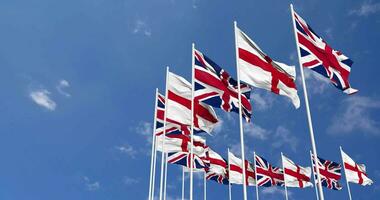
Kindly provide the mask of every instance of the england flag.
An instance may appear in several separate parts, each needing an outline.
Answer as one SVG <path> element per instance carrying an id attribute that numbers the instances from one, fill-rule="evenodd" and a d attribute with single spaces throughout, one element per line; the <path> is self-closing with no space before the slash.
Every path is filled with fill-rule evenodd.
<path id="1" fill-rule="evenodd" d="M 190 126 L 192 122 L 191 121 L 192 88 L 190 83 L 182 77 L 179 76 L 173 73 L 169 72 L 168 77 L 167 84 L 168 88 L 168 100 L 167 104 L 168 108 L 166 109 L 167 113 L 167 122 L 172 123 L 180 124 L 182 126 Z M 194 128 L 197 130 L 204 131 L 210 133 L 216 125 L 218 121 L 218 119 L 212 107 L 200 102 L 194 101 Z"/>
<path id="2" fill-rule="evenodd" d="M 296 108 L 299 108 L 300 103 L 295 82 L 296 78 L 296 72 L 294 66 L 289 66 L 283 63 L 278 62 L 273 60 L 260 49 L 246 34 L 236 27 L 235 34 L 237 44 L 238 58 L 238 68 L 240 75 L 240 80 L 252 86 L 264 89 L 271 91 L 276 94 L 283 95 L 289 97 Z"/>

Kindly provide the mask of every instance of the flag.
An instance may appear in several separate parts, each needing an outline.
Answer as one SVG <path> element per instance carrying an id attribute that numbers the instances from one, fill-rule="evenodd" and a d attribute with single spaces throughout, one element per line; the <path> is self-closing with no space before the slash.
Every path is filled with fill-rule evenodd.
<path id="1" fill-rule="evenodd" d="M 156 110 L 156 128 L 155 132 L 156 136 L 160 136 L 164 131 L 164 123 L 165 103 L 165 96 L 159 93 L 158 94 Z M 180 126 L 182 125 L 179 123 L 173 123 L 173 121 L 171 122 L 167 122 L 166 125 L 166 133 L 171 133 L 169 132 L 177 131 L 181 130 L 182 133 L 187 135 L 189 134 L 189 130 L 188 126 L 184 125 Z"/>
<path id="2" fill-rule="evenodd" d="M 282 162 L 284 170 L 284 180 L 287 187 L 298 187 L 300 188 L 311 187 L 314 185 L 310 182 L 311 172 L 311 168 L 309 167 L 302 167 L 294 163 L 293 161 L 286 157 L 282 155 Z"/>
<path id="3" fill-rule="evenodd" d="M 229 167 L 230 171 L 229 172 L 229 179 L 230 183 L 237 184 L 243 184 L 243 179 L 242 160 L 233 155 L 230 151 L 228 157 Z M 250 186 L 254 186 L 256 184 L 255 179 L 255 175 L 254 168 L 251 163 L 249 163 L 246 159 L 244 163 L 245 164 L 246 176 L 245 184 Z"/>
<path id="4" fill-rule="evenodd" d="M 369 179 L 366 173 L 366 168 L 364 164 L 358 164 L 353 160 L 344 152 L 341 150 L 342 159 L 344 164 L 345 173 L 346 181 L 354 183 L 359 184 L 364 186 L 373 184 L 373 180 Z"/>
<path id="5" fill-rule="evenodd" d="M 209 163 L 209 167 L 205 168 L 207 181 L 208 180 L 212 180 L 222 184 L 228 184 L 228 176 L 227 161 L 223 158 L 217 153 L 210 148 L 206 155 L 206 159 L 207 159 Z"/>
<path id="6" fill-rule="evenodd" d="M 293 12 L 294 16 L 296 30 L 295 30 L 298 43 L 299 51 L 301 57 L 300 62 L 303 67 L 311 69 L 316 72 L 330 79 L 330 80 L 333 85 L 347 94 L 352 94 L 357 92 L 358 90 L 351 88 L 349 81 L 349 77 L 353 61 L 339 51 L 332 49 L 320 36 L 315 33 L 311 27 L 307 24 L 305 20 L 300 17 L 296 12 Z"/>
<path id="7" fill-rule="evenodd" d="M 167 157 L 168 163 L 180 165 L 190 168 L 191 166 L 191 161 L 193 158 L 193 168 L 196 169 L 201 169 L 207 167 L 207 164 L 204 163 L 203 159 L 199 156 L 195 154 L 191 154 L 190 152 L 176 152 L 172 153 L 168 153 L 168 159 Z"/>
<path id="8" fill-rule="evenodd" d="M 191 148 L 191 140 L 189 136 L 182 134 L 181 134 L 178 130 L 167 133 L 165 139 L 164 152 L 168 153 L 179 152 L 190 152 Z M 193 138 L 193 153 L 198 156 L 205 157 L 208 150 L 208 146 L 205 144 L 205 140 L 199 136 L 194 135 Z M 156 140 L 157 150 L 163 152 L 162 147 L 164 136 L 165 135 L 159 135 L 161 136 L 156 136 Z"/>
<path id="9" fill-rule="evenodd" d="M 257 177 L 257 182 L 258 186 L 268 187 L 275 186 L 283 186 L 284 184 L 284 176 L 283 171 L 281 168 L 272 166 L 268 161 L 261 157 L 257 155 L 255 157 L 255 161 Z"/>
<path id="10" fill-rule="evenodd" d="M 252 86 L 268 90 L 274 92 L 272 93 L 283 95 L 289 97 L 296 108 L 299 108 L 300 102 L 297 92 L 296 83 L 295 85 L 296 74 L 295 67 L 284 64 L 273 60 L 260 49 L 246 34 L 236 27 L 236 34 L 238 57 L 238 68 L 240 75 L 240 80 Z"/>
<path id="11" fill-rule="evenodd" d="M 342 188 L 341 183 L 340 185 L 339 181 L 341 178 L 341 165 L 338 163 L 320 158 L 319 156 L 318 159 L 318 164 L 319 172 L 321 180 L 321 185 L 330 189 L 337 190 L 341 190 Z M 315 174 L 315 179 L 317 183 L 317 179 L 318 181 L 315 163 L 314 159 L 314 155 L 310 155 L 312 156 L 313 169 Z"/>
<path id="12" fill-rule="evenodd" d="M 195 99 L 202 102 L 212 106 L 213 107 L 220 108 L 227 112 L 232 112 L 239 113 L 239 109 L 238 86 L 237 81 L 232 78 L 227 71 L 223 69 L 206 56 L 199 51 L 194 49 L 195 63 L 194 69 L 195 85 Z M 245 116 L 246 122 L 250 120 L 252 112 L 250 101 L 250 94 L 251 88 L 245 84 L 241 84 L 241 91 L 242 113 L 244 118 Z"/>
<path id="13" fill-rule="evenodd" d="M 167 113 L 167 122 L 172 123 L 180 124 L 182 126 L 191 126 L 191 120 L 192 88 L 190 83 L 183 78 L 173 73 L 169 72 L 168 77 L 168 100 L 167 104 L 168 108 L 166 109 Z M 213 108 L 200 102 L 194 101 L 194 129 L 204 131 L 210 133 L 216 125 L 218 121 L 217 117 Z"/>

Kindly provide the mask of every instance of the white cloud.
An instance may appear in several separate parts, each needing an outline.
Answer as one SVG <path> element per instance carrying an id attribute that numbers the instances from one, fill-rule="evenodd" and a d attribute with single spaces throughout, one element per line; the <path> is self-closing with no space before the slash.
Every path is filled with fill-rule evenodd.
<path id="1" fill-rule="evenodd" d="M 146 22 L 140 19 L 137 19 L 135 22 L 132 32 L 134 34 L 142 34 L 148 37 L 149 37 L 153 34 L 152 33 L 149 27 Z"/>
<path id="2" fill-rule="evenodd" d="M 58 85 L 56 87 L 57 91 L 62 95 L 66 97 L 70 97 L 72 96 L 68 93 L 64 91 L 64 89 L 70 87 L 70 85 L 68 81 L 63 79 L 61 80 L 60 80 Z"/>
<path id="3" fill-rule="evenodd" d="M 294 52 L 290 53 L 289 58 L 289 60 L 294 61 L 297 59 L 297 55 L 298 56 L 296 51 L 292 51 Z"/>
<path id="4" fill-rule="evenodd" d="M 44 89 L 39 89 L 37 90 L 31 91 L 29 95 L 32 100 L 37 104 L 51 111 L 53 111 L 55 110 L 57 105 L 56 104 L 53 100 L 49 97 L 50 93 L 48 90 Z"/>
<path id="5" fill-rule="evenodd" d="M 293 135 L 291 133 L 288 129 L 282 126 L 277 127 L 277 128 L 273 137 L 273 141 L 272 146 L 275 148 L 279 148 L 284 146 L 288 146 L 291 150 L 295 152 L 297 148 L 299 140 Z"/>
<path id="6" fill-rule="evenodd" d="M 380 100 L 375 100 L 368 97 L 356 96 L 350 96 L 342 102 L 341 107 L 337 112 L 338 114 L 334 116 L 332 120 L 332 124 L 328 128 L 328 132 L 332 134 L 347 134 L 353 132 L 354 130 L 375 135 L 380 135 L 380 130 L 379 128 L 380 122 L 375 120 L 371 116 L 371 111 L 380 109 Z"/>
<path id="7" fill-rule="evenodd" d="M 305 69 L 304 72 L 306 83 L 308 91 L 314 94 L 321 94 L 325 93 L 325 92 L 328 87 L 332 87 L 332 85 L 330 85 L 330 80 L 327 78 L 321 75 L 320 74 L 308 69 Z M 299 87 L 300 86 L 302 86 L 302 81 L 300 75 L 298 79 L 297 77 Z"/>
<path id="8" fill-rule="evenodd" d="M 219 120 L 215 127 L 214 127 L 213 131 L 213 135 L 215 136 L 219 134 L 223 130 L 222 127 L 223 129 L 223 124 L 224 122 L 222 118 L 219 118 Z"/>
<path id="9" fill-rule="evenodd" d="M 270 134 L 270 131 L 267 130 L 258 125 L 255 125 L 251 123 L 244 123 L 244 133 L 251 137 L 256 138 L 254 139 L 266 140 Z"/>
<path id="10" fill-rule="evenodd" d="M 376 14 L 376 13 L 380 12 L 380 3 L 374 3 L 371 1 L 365 1 L 361 4 L 360 8 L 351 10 L 351 11 L 348 13 L 352 15 L 363 16 L 368 16 L 372 14 Z"/>
<path id="11" fill-rule="evenodd" d="M 124 177 L 123 179 L 123 183 L 126 185 L 132 185 L 136 184 L 140 182 L 140 180 L 135 178 L 129 177 Z"/>
<path id="12" fill-rule="evenodd" d="M 135 129 L 136 132 L 141 135 L 144 136 L 149 143 L 150 145 L 152 142 L 152 136 L 153 132 L 152 127 L 152 123 L 148 122 L 144 122 L 144 120 L 142 123 L 141 121 Z"/>
<path id="13" fill-rule="evenodd" d="M 285 192 L 284 188 L 274 187 L 263 187 L 262 190 L 260 190 L 263 195 L 272 195 L 279 194 L 283 196 L 285 196 Z M 292 194 L 288 189 L 288 197 L 292 196 Z"/>
<path id="14" fill-rule="evenodd" d="M 274 103 L 275 99 L 271 93 L 267 91 L 262 92 L 260 93 L 257 91 L 253 91 L 251 94 L 250 99 L 251 97 L 254 107 L 253 105 L 253 109 L 262 110 L 260 111 L 266 110 L 272 107 L 273 103 Z"/>
<path id="15" fill-rule="evenodd" d="M 135 150 L 133 146 L 126 144 L 125 144 L 121 146 L 116 146 L 115 149 L 116 149 L 121 153 L 125 154 L 132 158 L 135 158 L 135 156 L 138 152 Z"/>
<path id="16" fill-rule="evenodd" d="M 84 176 L 83 179 L 85 183 L 86 189 L 89 191 L 95 191 L 99 189 L 100 187 L 100 183 L 98 181 L 92 182 L 90 180 L 87 176 Z"/>
<path id="17" fill-rule="evenodd" d="M 332 28 L 328 28 L 324 30 L 324 32 L 329 39 L 333 39 Z"/>

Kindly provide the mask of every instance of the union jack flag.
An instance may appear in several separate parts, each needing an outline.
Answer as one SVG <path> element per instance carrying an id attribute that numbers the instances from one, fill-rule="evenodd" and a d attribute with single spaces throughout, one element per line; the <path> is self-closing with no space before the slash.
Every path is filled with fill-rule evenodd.
<path id="1" fill-rule="evenodd" d="M 213 107 L 220 108 L 227 112 L 234 112 L 239 113 L 238 86 L 237 81 L 232 78 L 227 72 L 198 50 L 194 50 L 195 62 L 194 70 L 195 72 L 195 99 L 202 102 L 207 104 Z M 250 101 L 250 94 L 251 88 L 245 84 L 241 84 L 241 94 L 242 114 L 248 122 L 250 120 L 252 112 Z"/>
<path id="2" fill-rule="evenodd" d="M 217 153 L 210 148 L 208 152 L 206 154 L 206 159 L 208 160 L 209 166 L 210 167 L 205 168 L 207 181 L 208 180 L 212 180 L 222 184 L 227 184 L 229 183 L 227 165 L 227 161 L 223 158 Z"/>
<path id="3" fill-rule="evenodd" d="M 257 155 L 255 155 L 255 161 L 257 177 L 257 182 L 258 186 L 268 187 L 275 186 L 284 186 L 284 176 L 282 168 L 272 166 L 268 161 L 261 157 Z"/>
<path id="4" fill-rule="evenodd" d="M 202 169 L 208 167 L 208 164 L 204 162 L 204 158 L 202 158 L 199 156 L 195 154 L 191 154 L 190 152 L 177 152 L 173 153 L 168 153 L 168 163 L 181 165 L 190 168 L 191 166 L 191 161 L 192 159 L 194 160 L 193 164 L 193 168 L 196 169 Z M 193 158 L 191 159 L 192 156 Z"/>
<path id="5" fill-rule="evenodd" d="M 352 94 L 357 92 L 358 90 L 351 88 L 349 81 L 349 77 L 353 61 L 339 51 L 332 49 L 320 36 L 315 33 L 311 27 L 307 24 L 305 20 L 300 17 L 296 12 L 293 12 L 294 16 L 295 30 L 298 43 L 299 51 L 301 56 L 300 61 L 303 67 L 312 69 L 314 71 L 330 79 L 330 80 L 333 85 L 347 94 Z"/>
<path id="6" fill-rule="evenodd" d="M 319 156 L 318 159 L 318 166 L 321 178 L 321 185 L 330 189 L 337 190 L 341 190 L 342 188 L 341 184 L 338 182 L 341 177 L 341 165 L 338 163 L 320 158 Z M 317 175 L 316 172 L 316 168 L 315 164 L 314 157 L 315 156 L 311 155 L 312 159 L 314 174 Z M 316 183 L 318 181 L 317 176 L 315 176 Z"/>
<path id="7" fill-rule="evenodd" d="M 214 172 L 206 170 L 208 169 L 206 168 L 205 167 L 206 175 L 206 179 L 208 180 L 212 180 L 218 183 L 222 184 L 227 185 L 229 184 L 228 175 L 229 174 L 218 174 Z"/>

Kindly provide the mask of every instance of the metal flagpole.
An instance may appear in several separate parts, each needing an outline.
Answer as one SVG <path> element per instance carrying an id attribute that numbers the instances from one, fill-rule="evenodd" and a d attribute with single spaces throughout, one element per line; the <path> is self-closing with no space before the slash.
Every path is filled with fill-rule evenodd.
<path id="1" fill-rule="evenodd" d="M 256 184 L 256 199 L 259 200 L 259 195 L 258 186 L 257 177 L 256 162 L 256 154 L 254 150 L 254 161 L 253 159 L 254 165 L 255 178 Z"/>
<path id="2" fill-rule="evenodd" d="M 315 177 L 314 167 L 313 164 L 312 152 L 310 151 L 311 164 L 312 168 L 313 178 L 315 185 L 319 185 L 318 184 L 318 182 L 316 182 Z M 319 198 L 317 186 L 315 188 L 315 189 L 317 200 L 319 200 Z M 317 164 L 314 166 L 319 167 Z"/>
<path id="3" fill-rule="evenodd" d="M 236 61 L 236 62 L 238 91 L 239 109 L 239 115 L 240 133 L 241 147 L 242 165 L 243 177 L 242 175 L 243 183 L 243 194 L 244 200 L 247 200 L 247 193 L 246 178 L 245 159 L 244 143 L 243 124 L 242 114 L 241 97 L 241 90 L 240 79 L 239 60 L 239 54 L 237 44 L 237 37 L 236 33 L 237 29 L 237 23 L 238 22 L 234 21 L 235 45 Z"/>
<path id="4" fill-rule="evenodd" d="M 349 183 L 347 179 L 346 173 L 346 169 L 344 163 L 342 149 L 341 145 L 340 147 L 340 151 L 343 165 L 343 167 L 345 174 L 346 183 L 349 196 L 349 200 L 353 200 L 352 199 L 350 188 Z"/>
<path id="5" fill-rule="evenodd" d="M 156 88 L 155 93 L 155 104 L 154 109 L 155 107 L 154 115 L 153 128 L 152 137 L 152 141 L 151 158 L 150 175 L 149 191 L 149 195 L 148 199 L 152 200 L 152 192 L 154 189 L 152 184 L 153 180 L 154 173 L 153 170 L 153 165 L 157 164 L 154 161 L 155 143 L 155 138 L 156 124 L 157 108 L 157 104 L 158 88 Z"/>
<path id="6" fill-rule="evenodd" d="M 154 159 L 153 163 L 154 161 L 153 170 L 152 184 L 152 188 L 151 199 L 152 200 L 154 199 L 155 187 L 155 181 L 156 173 L 157 157 L 157 148 L 156 144 L 157 146 L 156 142 L 157 143 L 155 139 L 154 141 L 155 144 L 154 149 Z M 156 137 L 155 138 L 156 140 Z"/>
<path id="7" fill-rule="evenodd" d="M 284 176 L 284 180 L 285 194 L 286 200 L 288 200 L 288 195 L 286 183 L 285 172 L 284 163 L 283 158 L 283 154 L 281 151 L 281 157 L 283 170 Z"/>
<path id="8" fill-rule="evenodd" d="M 204 172 L 204 200 L 208 199 L 207 198 L 207 186 L 206 183 L 207 185 L 206 178 L 206 172 Z"/>
<path id="9" fill-rule="evenodd" d="M 318 156 L 315 142 L 313 129 L 311 115 L 309 105 L 308 97 L 304 75 L 303 67 L 302 67 L 300 59 L 301 58 L 298 43 L 298 39 L 296 33 L 296 25 L 295 23 L 293 6 L 294 5 L 290 4 L 293 26 L 294 35 L 296 40 L 296 45 L 299 63 L 300 70 L 301 72 L 301 76 L 304 93 L 304 97 L 305 101 L 307 115 L 311 141 L 313 154 L 314 154 L 314 160 L 316 164 L 317 162 L 317 158 Z M 321 200 L 324 200 L 323 190 L 322 189 L 321 185 L 322 184 L 318 184 L 319 196 Z M 317 179 L 319 183 L 321 182 L 321 181 L 319 169 L 317 166 L 316 170 L 317 174 Z"/>
<path id="10" fill-rule="evenodd" d="M 163 199 L 166 200 L 167 194 L 166 196 L 167 188 L 167 170 L 168 164 L 167 160 L 168 156 L 168 153 L 165 153 L 165 163 L 164 178 L 164 188 Z"/>
<path id="11" fill-rule="evenodd" d="M 160 189 L 159 200 L 162 200 L 163 198 L 163 188 L 164 174 L 165 156 L 165 151 L 164 146 L 165 146 L 166 128 L 166 121 L 168 98 L 168 83 L 169 67 L 167 67 L 166 70 L 166 81 L 165 98 L 165 109 L 164 118 L 164 122 L 163 129 L 164 127 L 163 134 L 162 146 L 161 163 L 161 167 L 160 184 Z"/>
<path id="12" fill-rule="evenodd" d="M 229 188 L 228 186 L 229 190 L 229 200 L 232 200 L 231 184 L 230 179 L 231 174 L 230 173 L 230 155 L 229 157 L 230 153 L 229 148 L 228 149 L 228 168 L 229 182 L 228 184 Z"/>
<path id="13" fill-rule="evenodd" d="M 192 43 L 192 78 L 191 83 L 192 81 L 191 96 L 191 131 L 190 135 L 191 137 L 190 160 L 191 158 L 190 167 L 190 200 L 193 200 L 193 162 L 194 164 L 193 155 L 193 141 L 194 123 L 194 66 L 195 62 L 194 55 L 195 45 L 196 44 Z"/>
<path id="14" fill-rule="evenodd" d="M 184 200 L 184 191 L 185 177 L 185 170 L 183 166 L 182 169 L 182 200 Z"/>

